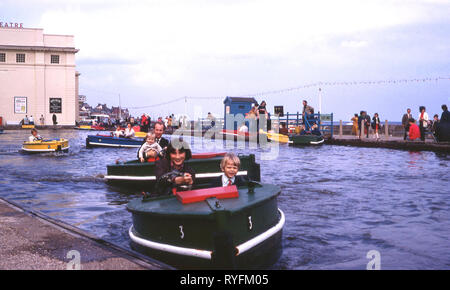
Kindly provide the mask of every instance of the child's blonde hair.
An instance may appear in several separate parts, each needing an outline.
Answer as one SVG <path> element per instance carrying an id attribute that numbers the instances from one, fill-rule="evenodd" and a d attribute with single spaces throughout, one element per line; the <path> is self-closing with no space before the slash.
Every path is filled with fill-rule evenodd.
<path id="1" fill-rule="evenodd" d="M 240 166 L 240 160 L 238 156 L 237 156 L 233 153 L 227 153 L 223 158 L 220 164 L 220 168 L 223 170 L 228 162 L 230 161 L 231 162 L 236 166 L 237 166 L 239 170 Z"/>

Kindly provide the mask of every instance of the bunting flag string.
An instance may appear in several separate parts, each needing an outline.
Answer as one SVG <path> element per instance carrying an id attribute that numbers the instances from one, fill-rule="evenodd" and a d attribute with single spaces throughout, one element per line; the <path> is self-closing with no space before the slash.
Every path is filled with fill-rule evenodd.
<path id="1" fill-rule="evenodd" d="M 253 94 L 249 94 L 237 96 L 232 97 L 253 97 L 269 95 L 287 93 L 300 90 L 305 89 L 316 87 L 320 88 L 326 86 L 342 86 L 365 85 L 372 85 L 395 84 L 418 83 L 429 82 L 433 82 L 433 81 L 437 82 L 443 80 L 450 80 L 450 77 L 436 77 L 432 78 L 426 78 L 404 79 L 390 80 L 368 81 L 356 81 L 334 82 L 318 82 L 304 85 L 296 87 L 277 90 L 267 91 Z"/>

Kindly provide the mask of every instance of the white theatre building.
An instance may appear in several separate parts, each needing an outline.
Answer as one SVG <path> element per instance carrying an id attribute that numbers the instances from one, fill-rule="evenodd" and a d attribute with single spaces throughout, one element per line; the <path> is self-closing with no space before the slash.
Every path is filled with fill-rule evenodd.
<path id="1" fill-rule="evenodd" d="M 42 29 L 21 28 L 17 25 L 8 27 L 0 26 L 0 117 L 2 117 L 3 125 L 12 124 L 17 124 L 26 116 L 33 116 L 35 124 L 40 125 L 39 118 L 43 115 L 46 125 L 52 125 L 52 115 L 56 113 L 58 125 L 74 125 L 78 117 L 78 75 L 75 64 L 75 55 L 78 51 L 74 45 L 74 37 L 69 35 L 56 35 L 44 34 Z"/>

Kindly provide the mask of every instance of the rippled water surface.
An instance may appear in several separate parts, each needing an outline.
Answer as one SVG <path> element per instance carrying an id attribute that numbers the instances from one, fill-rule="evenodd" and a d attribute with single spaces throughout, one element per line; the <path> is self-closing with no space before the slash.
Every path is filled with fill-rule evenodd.
<path id="1" fill-rule="evenodd" d="M 242 153 L 255 153 L 260 164 L 263 182 L 277 184 L 283 189 L 278 204 L 287 217 L 283 235 L 283 254 L 274 269 L 364 269 L 370 260 L 366 256 L 371 249 L 381 252 L 381 269 L 450 269 L 450 156 L 429 152 L 413 152 L 384 149 L 331 146 L 297 148 L 285 146 L 269 149 L 274 160 L 262 160 L 261 149 L 251 149 L 247 147 L 233 150 Z M 128 229 L 131 224 L 131 214 L 126 211 L 126 203 L 140 193 L 108 186 L 103 181 L 102 177 L 106 172 L 106 165 L 113 163 L 118 159 L 127 160 L 135 158 L 137 149 L 85 148 L 85 137 L 93 132 L 70 130 L 43 130 L 39 133 L 47 138 L 63 137 L 69 139 L 70 152 L 66 154 L 25 155 L 18 153 L 22 142 L 29 134 L 28 129 L 0 134 L 0 196 L 68 223 L 124 247 L 129 247 Z M 207 148 L 197 139 L 191 140 L 194 152 L 211 151 L 211 147 Z M 205 142 L 224 152 L 222 141 Z"/>

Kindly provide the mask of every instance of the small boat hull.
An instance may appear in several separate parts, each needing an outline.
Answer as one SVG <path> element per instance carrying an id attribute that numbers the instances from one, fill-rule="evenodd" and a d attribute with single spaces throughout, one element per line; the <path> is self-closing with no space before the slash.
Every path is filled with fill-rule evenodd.
<path id="1" fill-rule="evenodd" d="M 68 151 L 70 147 L 67 139 L 55 139 L 53 140 L 49 140 L 30 142 L 24 142 L 22 146 L 22 152 L 27 153 L 38 153 L 61 152 L 68 152 Z"/>
<path id="2" fill-rule="evenodd" d="M 279 257 L 282 251 L 281 242 L 282 231 L 285 221 L 284 213 L 277 207 L 277 197 L 280 193 L 280 188 L 273 185 L 263 184 L 252 192 L 247 187 L 239 188 L 239 197 L 226 199 L 211 198 L 204 201 L 188 204 L 182 204 L 173 196 L 160 197 L 150 201 L 144 201 L 140 199 L 132 200 L 127 206 L 133 217 L 133 225 L 129 231 L 131 245 L 134 249 L 175 267 L 185 269 L 219 269 L 223 268 L 242 269 L 259 269 L 266 268 L 274 263 Z"/>
<path id="3" fill-rule="evenodd" d="M 106 130 L 105 128 L 100 126 L 85 125 L 81 125 L 77 127 L 74 127 L 74 129 L 83 130 L 91 130 L 102 131 Z"/>
<path id="4" fill-rule="evenodd" d="M 292 135 L 290 136 L 289 137 L 289 144 L 294 145 L 302 146 L 317 145 L 321 145 L 325 142 L 323 136 L 313 135 Z"/>
<path id="5" fill-rule="evenodd" d="M 140 148 L 144 141 L 143 139 L 135 138 L 126 138 L 114 137 L 106 135 L 88 135 L 86 139 L 86 148 L 99 147 L 104 147 L 127 148 Z"/>
<path id="6" fill-rule="evenodd" d="M 27 125 L 22 125 L 21 128 L 24 129 L 31 129 L 35 128 L 35 125 L 29 124 Z"/>

